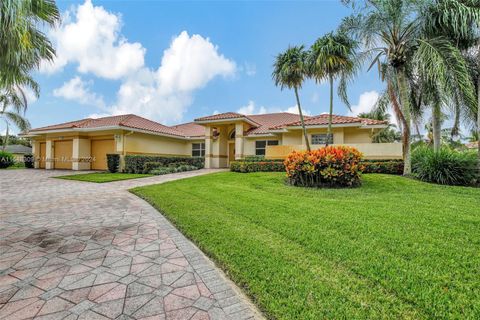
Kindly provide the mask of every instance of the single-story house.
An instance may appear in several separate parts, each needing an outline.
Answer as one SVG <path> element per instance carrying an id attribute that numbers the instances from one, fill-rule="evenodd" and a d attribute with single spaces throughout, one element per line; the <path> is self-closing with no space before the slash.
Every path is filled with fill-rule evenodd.
<path id="1" fill-rule="evenodd" d="M 32 129 L 24 135 L 32 138 L 33 152 L 36 158 L 35 167 L 49 169 L 106 170 L 106 154 L 115 153 L 123 156 L 132 154 L 205 157 L 205 168 L 219 168 L 228 167 L 231 161 L 253 155 L 264 156 L 268 158 L 283 157 L 288 150 L 304 148 L 305 143 L 298 115 L 290 113 L 275 113 L 256 115 L 246 115 L 233 112 L 228 112 L 199 118 L 191 122 L 172 126 L 168 126 L 131 114 L 106 117 L 94 119 L 85 119 Z M 383 121 L 335 115 L 333 119 L 333 144 L 354 145 L 370 158 L 401 158 L 401 144 L 373 144 L 370 136 L 388 125 Z M 305 117 L 310 143 L 317 147 L 326 144 L 328 115 L 323 115 Z"/>
<path id="2" fill-rule="evenodd" d="M 21 145 L 9 145 L 5 146 L 5 151 L 11 153 L 15 158 L 17 162 L 23 162 L 24 160 L 24 155 L 28 154 L 32 154 L 32 148 L 27 146 Z"/>

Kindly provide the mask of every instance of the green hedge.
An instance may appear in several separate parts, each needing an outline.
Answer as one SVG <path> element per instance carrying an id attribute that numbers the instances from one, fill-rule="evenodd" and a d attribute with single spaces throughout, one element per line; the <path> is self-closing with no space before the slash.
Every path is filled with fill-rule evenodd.
<path id="1" fill-rule="evenodd" d="M 35 159 L 33 154 L 25 154 L 24 157 L 24 164 L 26 168 L 34 168 L 34 165 Z"/>
<path id="2" fill-rule="evenodd" d="M 376 173 L 389 174 L 402 175 L 403 173 L 404 164 L 403 160 L 362 160 L 360 163 L 363 167 L 362 173 Z"/>
<path id="3" fill-rule="evenodd" d="M 158 167 L 149 171 L 149 174 L 160 175 L 162 175 L 172 173 L 190 171 L 198 170 L 199 168 L 195 166 L 189 165 L 184 165 L 186 164 L 177 166 L 170 165 L 167 167 Z"/>
<path id="4" fill-rule="evenodd" d="M 125 172 L 130 173 L 145 173 L 145 163 L 158 163 L 158 167 L 167 167 L 171 164 L 175 165 L 179 163 L 194 166 L 199 169 L 204 167 L 204 158 L 198 157 L 170 157 L 162 156 L 140 155 L 125 155 Z"/>
<path id="5" fill-rule="evenodd" d="M 107 154 L 107 163 L 108 171 L 112 173 L 114 173 L 118 172 L 120 164 L 120 155 L 118 154 Z"/>
<path id="6" fill-rule="evenodd" d="M 277 161 L 267 161 L 262 161 L 234 161 L 230 163 L 230 170 L 234 172 L 248 173 L 249 172 L 285 172 L 285 167 L 283 162 Z"/>

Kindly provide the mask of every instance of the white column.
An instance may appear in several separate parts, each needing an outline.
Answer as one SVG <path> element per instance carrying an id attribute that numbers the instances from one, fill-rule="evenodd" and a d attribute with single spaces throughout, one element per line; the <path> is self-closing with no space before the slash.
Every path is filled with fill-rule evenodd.
<path id="1" fill-rule="evenodd" d="M 235 124 L 235 160 L 239 160 L 243 158 L 244 156 L 244 128 L 243 123 L 240 122 Z"/>
<path id="2" fill-rule="evenodd" d="M 45 163 L 45 169 L 54 169 L 54 142 L 51 140 L 46 140 L 46 153 L 45 158 L 46 156 Z"/>
<path id="3" fill-rule="evenodd" d="M 72 151 L 72 170 L 89 170 L 91 164 L 89 160 L 91 153 L 90 146 L 90 140 L 86 138 L 74 138 L 72 146 L 73 150 Z"/>
<path id="4" fill-rule="evenodd" d="M 213 147 L 212 142 L 212 136 L 213 132 L 212 131 L 212 127 L 206 125 L 205 130 L 205 168 L 212 168 Z"/>
<path id="5" fill-rule="evenodd" d="M 40 143 L 37 141 L 33 140 L 32 143 L 32 153 L 34 160 L 34 168 L 39 168 L 40 162 Z"/>

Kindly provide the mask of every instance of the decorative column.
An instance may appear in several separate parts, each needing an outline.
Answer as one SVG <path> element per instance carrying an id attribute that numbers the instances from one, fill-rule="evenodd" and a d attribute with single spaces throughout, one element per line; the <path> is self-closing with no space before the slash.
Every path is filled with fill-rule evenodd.
<path id="1" fill-rule="evenodd" d="M 72 146 L 73 150 L 72 155 L 72 170 L 89 170 L 91 165 L 90 158 L 91 154 L 91 150 L 90 140 L 87 138 L 82 138 L 78 137 L 73 139 L 73 142 Z"/>
<path id="2" fill-rule="evenodd" d="M 45 163 L 45 169 L 54 169 L 54 142 L 51 140 L 46 140 L 46 153 L 45 158 L 46 156 Z"/>
<path id="3" fill-rule="evenodd" d="M 213 132 L 212 127 L 206 125 L 205 130 L 205 168 L 212 168 L 213 166 L 212 162 L 213 152 Z"/>
<path id="4" fill-rule="evenodd" d="M 239 160 L 243 159 L 244 155 L 244 126 L 242 122 L 235 124 L 235 160 Z"/>
<path id="5" fill-rule="evenodd" d="M 37 169 L 40 167 L 40 143 L 37 141 L 33 140 L 32 143 L 32 153 L 34 160 L 34 168 Z"/>

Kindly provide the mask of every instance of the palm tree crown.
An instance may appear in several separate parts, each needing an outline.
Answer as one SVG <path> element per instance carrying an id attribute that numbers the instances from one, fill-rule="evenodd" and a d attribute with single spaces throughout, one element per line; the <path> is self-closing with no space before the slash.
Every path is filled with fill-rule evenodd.
<path id="1" fill-rule="evenodd" d="M 303 114 L 300 102 L 298 91 L 301 87 L 307 75 L 306 61 L 309 54 L 304 50 L 304 46 L 293 46 L 295 47 L 290 47 L 284 52 L 277 55 L 273 68 L 272 77 L 276 86 L 280 86 L 282 90 L 285 88 L 293 89 L 295 93 L 300 119 L 301 122 L 307 150 L 310 151 L 310 146 L 304 122 Z"/>

